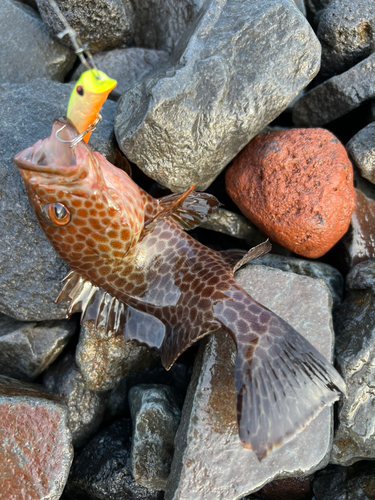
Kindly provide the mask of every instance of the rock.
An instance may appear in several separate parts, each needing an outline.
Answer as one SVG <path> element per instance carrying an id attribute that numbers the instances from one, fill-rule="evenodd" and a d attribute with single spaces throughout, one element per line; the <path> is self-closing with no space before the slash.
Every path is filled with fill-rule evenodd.
<path id="1" fill-rule="evenodd" d="M 375 297 L 375 260 L 371 259 L 356 265 L 347 276 L 347 296 L 336 316 L 336 330 L 338 335 L 336 342 L 337 360 L 338 366 L 347 386 L 347 394 L 339 406 L 339 424 L 335 434 L 331 456 L 331 463 L 343 465 L 350 465 L 359 460 L 375 459 L 375 416 L 374 412 L 375 398 L 373 388 L 375 384 L 375 314 L 373 305 Z"/>
<path id="2" fill-rule="evenodd" d="M 92 391 L 86 388 L 83 378 L 75 362 L 74 353 L 68 352 L 53 365 L 47 369 L 44 375 L 44 384 L 47 389 L 64 403 L 68 408 L 68 424 L 72 434 L 72 441 L 74 446 L 80 447 L 96 432 L 102 420 L 105 408 L 107 393 Z"/>
<path id="3" fill-rule="evenodd" d="M 341 73 L 347 70 L 370 55 L 374 51 L 375 7 L 373 0 L 357 0 L 354 5 L 351 0 L 332 0 L 328 5 L 320 14 L 316 33 L 322 45 L 322 62 L 320 74 L 325 78 Z"/>
<path id="4" fill-rule="evenodd" d="M 73 456 L 73 448 L 71 444 L 71 437 L 67 422 L 67 412 L 65 407 L 51 398 L 41 386 L 22 382 L 6 377 L 0 376 L 0 409 L 1 429 L 0 452 L 1 474 L 1 488 L 0 497 L 5 500 L 18 499 L 45 499 L 60 498 L 67 479 Z"/>
<path id="5" fill-rule="evenodd" d="M 171 0 L 138 0 L 133 2 L 135 13 L 136 25 L 134 39 L 137 46 L 153 49 L 158 49 L 165 50 L 169 52 L 175 47 L 181 36 L 199 11 L 205 0 L 181 0 L 177 1 Z"/>
<path id="6" fill-rule="evenodd" d="M 323 129 L 292 129 L 258 136 L 238 155 L 226 173 L 226 188 L 229 195 L 244 214 L 265 234 L 282 246 L 304 257 L 317 258 L 325 254 L 347 231 L 355 206 L 355 196 L 353 184 L 353 170 L 344 148 L 331 133 Z"/>
<path id="7" fill-rule="evenodd" d="M 129 44 L 133 38 L 134 26 L 134 11 L 130 0 L 92 0 L 88 3 L 77 0 L 55 0 L 62 13 L 70 25 L 77 33 L 82 44 L 87 44 L 89 49 L 92 53 L 110 49 L 119 46 L 125 46 Z M 55 12 L 52 8 L 49 0 L 36 0 L 42 19 L 54 34 L 57 35 L 65 29 Z M 72 42 L 66 34 L 60 42 L 72 48 Z"/>
<path id="8" fill-rule="evenodd" d="M 45 78 L 53 80 L 62 81 L 72 67 L 76 57 L 74 53 L 52 38 L 39 16 L 32 8 L 17 1 L 11 0 L 3 0 L 0 4 L 0 30 L 2 37 L 0 48 L 0 84 L 5 82 L 16 83 L 23 83 L 38 78 Z"/>
<path id="9" fill-rule="evenodd" d="M 119 99 L 115 121 L 116 138 L 124 154 L 151 178 L 174 191 L 182 191 L 194 184 L 197 190 L 205 190 L 229 162 L 250 140 L 283 111 L 299 92 L 317 73 L 320 57 L 320 46 L 310 26 L 289 0 L 272 0 L 256 2 L 244 2 L 240 0 L 209 0 L 204 3 L 199 15 L 184 34 L 171 57 L 169 65 L 131 88 Z"/>
<path id="10" fill-rule="evenodd" d="M 38 323 L 34 322 L 22 322 L 0 314 L 0 374 L 23 380 L 33 380 L 41 373 L 56 359 L 65 347 L 76 329 L 76 325 L 74 321 L 63 320 L 53 321 L 46 321 Z"/>
<path id="11" fill-rule="evenodd" d="M 126 342 L 124 335 L 116 335 L 110 332 L 106 335 L 104 326 L 95 330 L 93 321 L 89 321 L 82 326 L 79 343 L 76 352 L 76 360 L 86 386 L 89 389 L 98 391 L 109 390 L 116 386 L 122 378 L 132 373 L 143 369 L 154 362 L 157 357 L 157 353 L 144 346 L 137 345 L 134 341 Z"/>
<path id="12" fill-rule="evenodd" d="M 132 451 L 131 455 L 133 476 L 138 483 L 147 488 L 154 490 L 164 490 L 167 482 L 174 451 L 174 440 L 181 416 L 182 399 L 178 392 L 169 386 L 153 384 L 134 386 L 129 393 L 129 401 L 133 425 Z"/>
<path id="13" fill-rule="evenodd" d="M 56 254 L 38 224 L 27 199 L 21 177 L 13 161 L 13 156 L 20 151 L 51 134 L 52 120 L 65 112 L 72 86 L 49 81 L 45 79 L 38 79 L 23 85 L 16 85 L 2 89 L 0 96 L 0 122 L 2 127 L 0 137 L 0 212 L 3 216 L 0 229 L 0 312 L 21 320 L 36 321 L 65 318 L 66 304 L 61 303 L 57 305 L 53 303 L 61 288 L 60 280 L 69 272 L 66 265 Z M 113 122 L 114 102 L 106 102 L 103 108 L 103 119 L 90 141 L 93 148 L 98 150 L 110 160 L 114 157 Z"/>
<path id="14" fill-rule="evenodd" d="M 130 464 L 131 426 L 130 420 L 123 419 L 116 422 L 101 432 L 88 444 L 74 461 L 65 492 L 64 499 L 77 500 L 91 499 L 100 500 L 162 500 L 162 493 L 150 491 L 138 484 L 132 476 Z"/>
<path id="15" fill-rule="evenodd" d="M 375 123 L 371 123 L 361 130 L 346 144 L 346 148 L 350 157 L 352 160 L 355 167 L 357 167 L 360 172 L 361 176 L 365 178 L 374 184 L 375 184 L 375 143 L 374 139 L 375 135 Z"/>
<path id="16" fill-rule="evenodd" d="M 98 53 L 93 56 L 94 61 L 98 68 L 117 81 L 117 85 L 110 95 L 112 99 L 117 99 L 130 87 L 147 76 L 151 72 L 160 68 L 168 61 L 169 57 L 168 52 L 160 50 L 154 50 L 135 47 L 123 49 L 114 49 L 108 52 Z M 81 64 L 74 73 L 72 79 L 77 81 L 81 73 L 87 69 Z"/>
<path id="17" fill-rule="evenodd" d="M 304 477 L 288 478 L 272 481 L 254 495 L 254 497 L 269 500 L 310 500 L 312 495 L 312 484 L 313 475 L 309 475 Z"/>
<path id="18" fill-rule="evenodd" d="M 357 467 L 347 467 L 331 466 L 324 470 L 317 473 L 314 479 L 313 486 L 314 495 L 316 500 L 371 500 L 374 498 L 375 484 L 375 471 L 374 464 L 363 462 Z"/>
<path id="19" fill-rule="evenodd" d="M 175 440 L 176 448 L 166 492 L 166 500 L 178 499 L 213 500 L 235 500 L 257 490 L 274 479 L 307 475 L 325 466 L 328 462 L 332 436 L 332 409 L 326 407 L 298 436 L 259 462 L 253 452 L 242 447 L 239 440 L 236 415 L 234 382 L 235 348 L 231 338 L 222 332 L 211 336 L 203 343 L 198 355 L 182 413 L 181 422 Z M 235 278 L 253 298 L 268 307 L 287 321 L 329 358 L 332 352 L 333 334 L 331 312 L 332 299 L 327 287 L 315 279 L 261 266 L 252 265 L 238 271 Z"/>
<path id="20" fill-rule="evenodd" d="M 373 84 L 375 73 L 375 54 L 373 54 L 344 73 L 331 78 L 303 95 L 296 103 L 293 109 L 293 121 L 295 125 L 300 127 L 307 126 L 311 127 L 324 125 L 342 116 L 356 108 L 365 101 L 375 97 L 375 90 Z"/>

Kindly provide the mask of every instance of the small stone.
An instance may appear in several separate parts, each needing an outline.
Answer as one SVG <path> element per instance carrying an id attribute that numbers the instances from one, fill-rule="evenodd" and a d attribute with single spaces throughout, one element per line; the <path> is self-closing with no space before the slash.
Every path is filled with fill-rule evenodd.
<path id="1" fill-rule="evenodd" d="M 0 314 L 0 374 L 19 379 L 32 381 L 50 365 L 59 355 L 65 347 L 76 329 L 76 325 L 74 321 L 62 320 L 55 321 L 33 322 L 22 322 Z"/>
<path id="2" fill-rule="evenodd" d="M 138 483 L 147 488 L 154 490 L 164 490 L 167 482 L 174 451 L 174 440 L 181 416 L 182 399 L 178 392 L 169 386 L 152 384 L 134 386 L 129 393 L 129 401 L 133 425 L 132 451 L 131 455 L 133 476 Z"/>
<path id="3" fill-rule="evenodd" d="M 330 466 L 326 469 L 318 472 L 315 477 L 313 482 L 314 500 L 373 500 L 375 488 L 375 468 L 373 464 L 369 462 L 362 463 L 357 466 L 349 467 Z"/>
<path id="4" fill-rule="evenodd" d="M 331 463 L 343 465 L 350 465 L 359 460 L 375 459 L 375 397 L 373 389 L 375 382 L 375 313 L 373 305 L 375 298 L 375 260 L 371 259 L 356 265 L 347 276 L 347 292 L 345 300 L 336 315 L 336 324 L 337 338 L 336 342 L 337 362 L 340 371 L 346 383 L 347 389 L 346 397 L 339 404 L 339 424 L 335 434 L 331 456 Z"/>
<path id="5" fill-rule="evenodd" d="M 171 57 L 169 65 L 138 83 L 124 93 L 118 103 L 115 121 L 115 132 L 120 147 L 128 159 L 134 163 L 147 175 L 173 191 L 184 191 L 194 184 L 197 190 L 205 190 L 236 155 L 249 141 L 284 110 L 317 73 L 320 62 L 320 46 L 309 24 L 289 0 L 271 0 L 259 2 L 236 0 L 208 0 L 204 4 L 198 16 L 185 32 Z"/>
<path id="6" fill-rule="evenodd" d="M 375 184 L 375 144 L 374 140 L 375 134 L 375 123 L 371 123 L 361 130 L 354 136 L 350 140 L 346 145 L 346 148 L 351 159 L 355 167 L 357 167 L 362 177 Z"/>
<path id="7" fill-rule="evenodd" d="M 156 50 L 133 47 L 134 48 L 116 49 L 106 52 L 94 54 L 93 59 L 98 68 L 117 81 L 115 89 L 111 92 L 110 97 L 117 100 L 125 91 L 137 82 L 143 79 L 150 73 L 160 68 L 165 65 L 169 58 L 168 52 L 160 50 Z M 72 79 L 77 81 L 81 73 L 87 69 L 81 64 L 74 73 Z"/>
<path id="8" fill-rule="evenodd" d="M 72 441 L 74 446 L 81 447 L 97 430 L 102 420 L 105 408 L 107 393 L 92 391 L 86 388 L 83 378 L 75 361 L 74 353 L 68 352 L 53 365 L 47 369 L 44 375 L 44 385 L 48 390 L 62 401 L 68 407 L 68 424 L 72 434 Z"/>
<path id="9" fill-rule="evenodd" d="M 355 198 L 352 166 L 343 146 L 331 133 L 323 129 L 292 129 L 258 136 L 238 155 L 226 174 L 226 188 L 229 195 L 244 214 L 263 232 L 277 243 L 301 256 L 312 258 L 317 258 L 325 254 L 347 231 L 355 206 Z"/>
<path id="10" fill-rule="evenodd" d="M 325 408 L 305 429 L 292 440 L 273 452 L 260 463 L 253 452 L 242 447 L 238 435 L 234 381 L 235 357 L 235 346 L 230 336 L 222 332 L 212 335 L 202 342 L 182 412 L 181 422 L 175 438 L 175 452 L 165 497 L 166 500 L 234 500 L 256 491 L 275 478 L 296 477 L 304 476 L 324 467 L 328 462 L 332 439 L 332 408 Z M 310 341 L 313 345 L 329 359 L 331 359 L 334 336 L 331 313 L 332 299 L 328 288 L 312 278 L 252 264 L 238 271 L 236 279 L 252 297 L 283 318 Z"/>
<path id="11" fill-rule="evenodd" d="M 72 28 L 75 29 L 82 44 L 87 44 L 89 49 L 92 53 L 110 49 L 119 46 L 125 46 L 129 44 L 133 38 L 134 24 L 134 12 L 132 4 L 129 0 L 90 0 L 90 2 L 83 2 L 80 0 L 55 0 L 62 13 Z M 63 31 L 65 27 L 60 20 L 51 6 L 49 0 L 36 0 L 42 19 L 54 34 L 56 36 Z M 60 41 L 74 50 L 71 40 L 66 34 Z"/>
<path id="12" fill-rule="evenodd" d="M 311 127 L 324 125 L 342 116 L 356 108 L 365 101 L 375 97 L 375 90 L 373 83 L 375 76 L 375 54 L 373 54 L 344 73 L 331 78 L 302 96 L 296 103 L 293 109 L 293 121 L 295 125 L 300 127 L 307 126 Z"/>
<path id="13" fill-rule="evenodd" d="M 117 335 L 111 332 L 106 335 L 104 327 L 94 328 L 94 321 L 88 321 L 82 326 L 81 330 L 79 343 L 76 352 L 76 360 L 87 388 L 92 390 L 101 391 L 111 389 L 117 385 L 122 378 L 132 373 L 143 369 L 154 362 L 157 357 L 157 352 L 144 346 L 140 346 L 133 341 L 126 342 L 124 335 Z"/>
<path id="14" fill-rule="evenodd" d="M 11 0 L 1 0 L 0 5 L 0 33 L 2 34 L 0 48 L 0 83 L 8 82 L 13 83 L 23 83 L 38 78 L 47 78 L 52 80 L 63 81 L 64 77 L 71 69 L 76 58 L 75 54 L 50 36 L 46 27 L 34 9 L 17 1 Z"/>
<path id="15" fill-rule="evenodd" d="M 1 485 L 0 498 L 6 500 L 26 499 L 30 500 L 60 498 L 68 476 L 73 457 L 73 448 L 71 444 L 71 436 L 67 421 L 67 412 L 65 407 L 51 398 L 40 386 L 19 381 L 6 377 L 0 376 L 0 406 L 1 436 L 0 443 Z"/>

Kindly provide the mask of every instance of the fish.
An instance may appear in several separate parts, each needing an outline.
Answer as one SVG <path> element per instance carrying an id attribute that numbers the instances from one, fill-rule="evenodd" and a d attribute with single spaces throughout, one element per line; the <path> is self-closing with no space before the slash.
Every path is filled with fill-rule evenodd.
<path id="1" fill-rule="evenodd" d="M 60 138 L 70 142 L 79 132 L 68 118 L 54 120 L 51 136 L 15 155 L 14 161 L 23 179 L 29 201 L 45 234 L 56 251 L 72 269 L 57 300 L 69 299 L 67 315 L 81 311 L 81 321 L 94 321 L 96 328 L 103 327 L 138 343 L 158 350 L 163 366 L 168 370 L 182 353 L 198 340 L 221 329 L 229 333 L 236 345 L 235 382 L 237 416 L 239 439 L 244 447 L 253 450 L 259 461 L 304 429 L 325 405 L 330 405 L 345 393 L 345 383 L 333 366 L 301 335 L 281 318 L 248 295 L 234 278 L 234 272 L 244 264 L 270 250 L 268 241 L 249 250 L 246 255 L 234 252 L 218 252 L 203 245 L 185 232 L 207 220 L 220 203 L 211 194 L 194 192 L 193 188 L 156 199 L 141 188 L 123 171 L 115 167 L 82 140 L 73 148 L 56 138 L 56 131 L 61 129 Z"/>

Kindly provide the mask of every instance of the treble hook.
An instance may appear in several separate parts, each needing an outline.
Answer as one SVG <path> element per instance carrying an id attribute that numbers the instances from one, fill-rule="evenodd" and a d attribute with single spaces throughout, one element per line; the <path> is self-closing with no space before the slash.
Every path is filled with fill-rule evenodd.
<path id="1" fill-rule="evenodd" d="M 96 128 L 97 124 L 102 120 L 102 116 L 99 114 L 92 124 L 89 125 L 86 129 L 86 130 L 81 133 L 74 138 L 70 140 L 64 140 L 60 138 L 59 138 L 58 134 L 65 128 L 66 128 L 66 125 L 64 125 L 55 132 L 55 136 L 58 141 L 64 143 L 70 143 L 69 149 L 70 148 L 71 149 L 77 146 L 79 142 L 83 139 L 86 134 L 89 133 L 93 132 Z"/>

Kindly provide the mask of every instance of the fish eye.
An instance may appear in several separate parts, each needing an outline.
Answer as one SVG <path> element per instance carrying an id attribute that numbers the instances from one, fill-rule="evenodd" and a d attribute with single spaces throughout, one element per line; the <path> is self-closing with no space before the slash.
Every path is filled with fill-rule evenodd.
<path id="1" fill-rule="evenodd" d="M 68 224 L 71 218 L 69 210 L 62 204 L 60 203 L 52 203 L 48 205 L 48 216 L 51 221 L 58 225 L 62 226 Z"/>
<path id="2" fill-rule="evenodd" d="M 76 90 L 79 95 L 82 96 L 84 95 L 84 90 L 82 86 L 78 86 Z"/>

